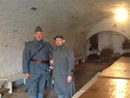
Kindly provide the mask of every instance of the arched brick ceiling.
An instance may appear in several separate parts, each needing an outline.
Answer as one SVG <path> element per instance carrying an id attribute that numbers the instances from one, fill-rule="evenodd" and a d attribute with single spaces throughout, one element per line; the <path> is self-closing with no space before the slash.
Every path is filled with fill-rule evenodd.
<path id="1" fill-rule="evenodd" d="M 39 21 L 41 25 L 45 28 L 47 29 L 45 30 L 51 32 L 64 31 L 75 31 L 77 27 L 78 28 L 81 29 L 78 31 L 83 31 L 87 33 L 95 24 L 103 19 L 113 15 L 115 14 L 114 11 L 118 8 L 123 7 L 127 9 L 129 12 L 129 7 L 130 1 L 126 0 L 30 0 L 32 1 L 28 0 L 1 0 L 0 3 L 0 8 L 1 12 L 3 9 L 3 13 L 0 13 L 1 14 L 1 19 L 4 19 L 4 17 L 2 17 L 2 15 L 11 16 L 16 17 L 12 20 L 18 20 L 16 21 L 18 25 L 23 27 L 23 25 L 27 26 L 30 26 L 30 24 L 35 23 L 37 23 L 34 25 L 37 25 Z M 32 19 L 33 17 L 34 21 L 25 21 L 28 20 L 31 18 Z M 21 17 L 22 19 L 19 18 Z M 19 21 L 19 25 L 18 23 Z"/>

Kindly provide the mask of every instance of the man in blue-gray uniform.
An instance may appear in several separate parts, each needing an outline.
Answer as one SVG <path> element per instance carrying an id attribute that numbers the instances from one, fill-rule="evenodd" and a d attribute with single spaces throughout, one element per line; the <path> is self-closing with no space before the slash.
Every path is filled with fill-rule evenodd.
<path id="1" fill-rule="evenodd" d="M 54 91 L 58 96 L 58 98 L 70 98 L 74 95 L 75 91 L 74 76 L 73 77 L 74 67 L 74 62 L 75 62 L 73 50 L 65 46 L 65 40 L 63 36 L 64 35 L 57 35 L 54 39 L 56 40 L 56 44 L 57 48 L 55 50 L 54 48 L 53 55 L 53 60 L 51 60 L 51 64 L 53 64 L 53 66 L 49 66 L 51 67 L 49 68 L 53 70 L 52 83 L 52 87 Z"/>
<path id="2" fill-rule="evenodd" d="M 52 46 L 47 42 L 43 40 L 43 37 L 44 35 L 42 30 L 41 27 L 38 26 L 35 30 L 34 37 L 35 39 L 34 40 L 27 43 L 26 43 L 23 53 L 23 73 L 25 74 L 26 82 L 26 83 L 24 91 L 29 93 L 30 97 L 31 98 L 43 98 L 43 94 L 46 89 L 47 91 L 47 89 L 49 86 L 50 73 L 49 68 L 49 58 L 52 54 L 53 50 Z"/>

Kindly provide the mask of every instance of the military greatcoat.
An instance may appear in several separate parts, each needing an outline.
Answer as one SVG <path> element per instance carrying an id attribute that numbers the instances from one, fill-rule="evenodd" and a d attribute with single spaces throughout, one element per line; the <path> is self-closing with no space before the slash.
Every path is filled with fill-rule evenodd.
<path id="1" fill-rule="evenodd" d="M 52 87 L 55 93 L 58 95 L 64 94 L 64 95 L 69 97 L 67 98 L 71 98 L 74 95 L 75 91 L 74 76 L 73 74 L 74 70 L 74 65 L 75 61 L 74 54 L 72 50 L 72 49 L 69 48 L 64 45 L 62 47 L 54 49 L 53 53 L 54 67 L 52 79 Z M 72 82 L 68 83 L 67 82 L 67 78 L 68 76 L 72 76 Z"/>
<path id="2" fill-rule="evenodd" d="M 26 80 L 26 83 L 24 91 L 27 92 L 32 96 L 44 91 L 45 89 L 46 91 L 49 86 L 49 82 L 50 76 L 49 65 L 51 64 L 47 63 L 39 63 L 31 61 L 29 60 L 32 58 L 38 60 L 50 61 L 49 60 L 49 54 L 52 55 L 53 49 L 51 45 L 47 42 L 46 43 L 43 39 L 43 44 L 40 44 L 36 41 L 38 40 L 34 40 L 32 41 L 31 41 L 27 43 L 26 43 L 23 53 L 23 73 L 26 74 L 24 73 L 28 73 L 30 74 L 30 78 Z M 43 47 L 39 52 L 37 51 L 43 46 Z M 33 57 L 34 56 L 33 55 L 37 52 L 38 53 Z"/>

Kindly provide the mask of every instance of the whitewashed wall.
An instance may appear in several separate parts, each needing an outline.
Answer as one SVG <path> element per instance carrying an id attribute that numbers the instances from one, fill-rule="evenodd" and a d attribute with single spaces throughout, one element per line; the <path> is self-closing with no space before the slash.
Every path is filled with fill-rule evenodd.
<path id="1" fill-rule="evenodd" d="M 3 77 L 18 73 L 18 72 L 22 72 L 22 54 L 24 47 L 24 42 L 26 41 L 33 40 L 33 37 L 34 31 L 37 26 L 41 26 L 43 30 L 45 35 L 44 39 L 50 42 L 55 48 L 55 43 L 53 39 L 54 36 L 60 33 L 61 33 L 65 36 L 66 40 L 66 45 L 70 47 L 75 50 L 75 55 L 80 55 L 82 50 L 81 46 L 82 47 L 86 38 L 85 33 L 79 33 L 82 32 L 83 26 L 78 22 L 80 24 L 77 24 L 76 20 L 71 17 L 71 14 L 66 10 L 71 10 L 69 9 L 73 7 L 70 5 L 68 5 L 70 3 L 63 0 L 62 2 L 58 2 L 58 0 L 0 0 L 0 56 L 1 54 L 0 61 L 0 77 Z M 66 5 L 67 5 L 69 6 L 67 8 Z"/>

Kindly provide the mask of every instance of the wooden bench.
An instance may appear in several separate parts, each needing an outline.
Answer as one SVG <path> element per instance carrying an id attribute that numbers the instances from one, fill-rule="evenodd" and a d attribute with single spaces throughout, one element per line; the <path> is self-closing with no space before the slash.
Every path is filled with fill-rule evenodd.
<path id="1" fill-rule="evenodd" d="M 3 96 L 1 95 L 9 91 L 9 89 L 5 88 L 0 88 L 0 98 Z"/>
<path id="2" fill-rule="evenodd" d="M 96 82 L 85 92 L 79 97 L 76 98 L 130 98 L 130 90 L 129 92 L 130 88 L 130 80 L 124 79 L 110 79 L 102 78 L 100 79 Z"/>
<path id="3" fill-rule="evenodd" d="M 25 80 L 25 75 L 23 73 L 19 73 L 14 75 L 13 75 L 2 78 L 0 78 L 0 81 L 3 81 L 3 87 L 5 88 L 9 88 L 10 89 L 9 93 L 12 93 L 13 91 L 12 84 L 13 82 L 18 80 L 23 79 L 23 81 L 24 85 L 26 81 Z M 1 83 L 2 85 L 2 82 Z"/>
<path id="4" fill-rule="evenodd" d="M 1 92 L 5 91 L 6 93 L 6 90 L 2 88 L 2 87 L 6 81 L 7 80 L 2 79 L 4 80 L 0 80 L 0 90 L 1 88 L 0 97 L 1 98 L 3 93 Z"/>
<path id="5" fill-rule="evenodd" d="M 4 94 L 4 93 L 9 91 L 9 89 L 5 88 L 0 88 L 0 94 Z"/>
<path id="6" fill-rule="evenodd" d="M 79 61 L 81 60 L 81 62 L 85 63 L 85 57 L 83 56 L 75 56 L 75 65 L 79 65 Z"/>

